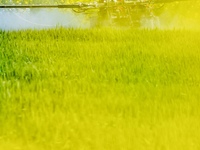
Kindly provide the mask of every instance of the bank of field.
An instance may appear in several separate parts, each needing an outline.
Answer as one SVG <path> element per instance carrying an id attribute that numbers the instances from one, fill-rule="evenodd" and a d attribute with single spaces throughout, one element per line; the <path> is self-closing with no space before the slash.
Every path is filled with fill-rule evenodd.
<path id="1" fill-rule="evenodd" d="M 169 31 L 149 30 L 117 29 L 60 29 L 35 31 L 31 30 L 21 31 L 0 31 L 0 149 L 5 150 L 134 150 L 196 150 L 200 149 L 200 92 L 200 31 L 181 31 L 173 30 Z"/>

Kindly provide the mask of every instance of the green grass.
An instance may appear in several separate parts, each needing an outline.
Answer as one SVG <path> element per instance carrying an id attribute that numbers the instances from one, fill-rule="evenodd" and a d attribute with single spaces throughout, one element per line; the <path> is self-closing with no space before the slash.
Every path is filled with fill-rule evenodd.
<path id="1" fill-rule="evenodd" d="M 200 150 L 200 110 L 199 94 L 200 86 L 200 39 L 198 31 L 172 30 L 171 31 L 122 29 L 64 29 L 60 29 L 35 31 L 31 30 L 21 31 L 0 31 L 0 150 L 13 150 L 17 149 L 28 150 L 109 150 L 169 150 L 189 150 Z"/>

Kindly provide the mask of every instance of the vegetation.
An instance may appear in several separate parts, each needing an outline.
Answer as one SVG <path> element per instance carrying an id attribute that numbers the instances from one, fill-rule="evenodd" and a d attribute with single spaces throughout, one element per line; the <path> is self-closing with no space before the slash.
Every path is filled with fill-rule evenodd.
<path id="1" fill-rule="evenodd" d="M 179 149 L 186 150 L 190 149 L 195 150 L 200 149 L 200 109 L 199 93 L 200 87 L 200 39 L 198 31 L 173 30 L 169 31 L 151 30 L 117 29 L 64 29 L 60 28 L 52 30 L 0 31 L 0 150 L 12 150 L 16 149 L 25 150 L 91 150 L 126 150 L 130 149 L 147 150 L 165 149 L 175 150 Z"/>

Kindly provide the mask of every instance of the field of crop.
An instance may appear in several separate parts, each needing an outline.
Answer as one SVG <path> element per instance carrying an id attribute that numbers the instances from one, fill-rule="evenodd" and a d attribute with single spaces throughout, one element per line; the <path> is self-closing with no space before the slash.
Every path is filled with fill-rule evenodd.
<path id="1" fill-rule="evenodd" d="M 0 150 L 134 150 L 200 150 L 200 92 L 200 31 L 174 30 L 158 30 L 110 29 L 66 29 L 61 28 L 49 30 L 0 31 Z"/>

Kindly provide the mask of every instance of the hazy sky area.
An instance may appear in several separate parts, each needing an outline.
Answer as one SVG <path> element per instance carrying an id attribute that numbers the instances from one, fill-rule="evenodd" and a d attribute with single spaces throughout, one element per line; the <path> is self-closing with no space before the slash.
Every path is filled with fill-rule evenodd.
<path id="1" fill-rule="evenodd" d="M 69 27 L 87 27 L 87 23 L 83 23 L 82 15 L 76 15 L 70 11 L 66 10 L 50 9 L 4 9 L 0 9 L 0 29 L 7 30 L 32 29 L 33 28 L 37 29 L 54 28 L 58 26 Z"/>

